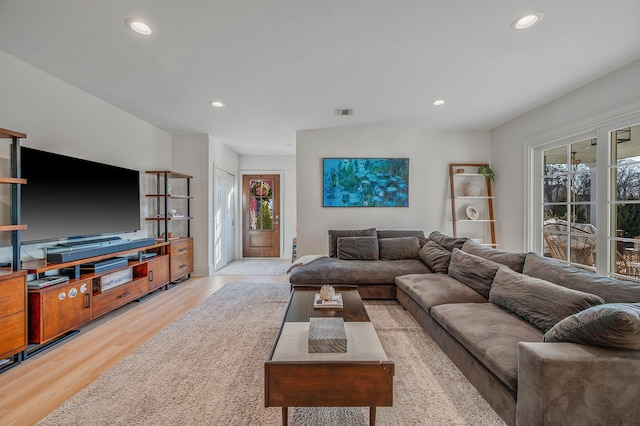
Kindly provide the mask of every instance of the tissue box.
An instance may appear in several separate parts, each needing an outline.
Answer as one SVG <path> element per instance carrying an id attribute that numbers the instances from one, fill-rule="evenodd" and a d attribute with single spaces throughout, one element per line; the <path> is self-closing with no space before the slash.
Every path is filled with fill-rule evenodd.
<path id="1" fill-rule="evenodd" d="M 308 345 L 308 353 L 347 353 L 347 338 L 343 318 L 341 317 L 322 317 L 320 318 L 310 318 Z"/>

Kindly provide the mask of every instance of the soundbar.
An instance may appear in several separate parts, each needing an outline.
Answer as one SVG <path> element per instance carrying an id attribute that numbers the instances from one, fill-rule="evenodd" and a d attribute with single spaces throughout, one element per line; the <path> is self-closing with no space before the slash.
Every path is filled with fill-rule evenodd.
<path id="1" fill-rule="evenodd" d="M 76 247 L 59 249 L 55 249 L 55 251 L 47 251 L 47 263 L 62 263 L 85 259 L 91 257 L 123 251 L 130 250 L 155 244 L 155 238 L 142 238 L 144 239 L 126 240 L 112 242 L 102 245 L 80 248 Z"/>

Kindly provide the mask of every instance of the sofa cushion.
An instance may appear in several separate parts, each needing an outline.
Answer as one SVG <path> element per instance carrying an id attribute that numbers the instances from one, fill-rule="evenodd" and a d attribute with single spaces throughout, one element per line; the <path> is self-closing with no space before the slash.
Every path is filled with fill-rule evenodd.
<path id="1" fill-rule="evenodd" d="M 453 251 L 454 248 L 461 248 L 467 240 L 467 238 L 450 237 L 443 234 L 437 231 L 432 231 L 427 239 L 433 241 L 450 251 Z"/>
<path id="2" fill-rule="evenodd" d="M 517 272 L 522 272 L 524 265 L 527 253 L 509 252 L 495 249 L 495 248 L 484 246 L 471 240 L 467 240 L 462 247 L 462 251 L 505 265 Z"/>
<path id="3" fill-rule="evenodd" d="M 495 275 L 501 265 L 495 262 L 462 251 L 454 248 L 448 270 L 448 275 L 467 285 L 476 291 L 484 297 L 488 299 L 490 289 Z"/>
<path id="4" fill-rule="evenodd" d="M 370 229 L 352 230 L 329 230 L 328 233 L 329 238 L 328 247 L 328 251 L 329 257 L 337 257 L 337 239 L 340 237 L 355 237 L 370 236 L 377 237 L 376 228 L 368 228 Z"/>
<path id="5" fill-rule="evenodd" d="M 544 342 L 571 342 L 581 344 L 601 346 L 619 349 L 634 350 L 640 350 L 640 303 L 616 303 L 612 304 L 605 304 L 592 307 L 570 316 L 560 321 L 544 335 Z"/>
<path id="6" fill-rule="evenodd" d="M 378 237 L 339 237 L 337 240 L 337 258 L 345 260 L 377 260 L 379 255 Z"/>
<path id="7" fill-rule="evenodd" d="M 502 307 L 530 322 L 544 332 L 548 331 L 557 323 L 568 316 L 593 306 L 603 304 L 605 300 L 595 295 L 566 288 L 541 279 L 524 275 L 516 272 L 505 266 L 501 266 L 495 276 L 489 296 L 489 301 Z"/>
<path id="8" fill-rule="evenodd" d="M 417 237 L 421 248 L 427 243 L 427 238 L 422 230 L 377 230 L 376 232 L 379 239 L 391 238 L 404 237 Z"/>
<path id="9" fill-rule="evenodd" d="M 492 303 L 461 303 L 459 304 L 445 304 L 436 306 L 431 309 L 431 315 L 435 320 L 476 358 L 511 389 L 515 392 L 517 388 L 518 362 L 518 351 L 517 346 L 519 342 L 540 342 L 544 333 L 525 321 Z"/>
<path id="10" fill-rule="evenodd" d="M 289 278 L 290 284 L 351 284 L 355 285 L 366 284 L 394 284 L 397 276 L 408 274 L 426 274 L 431 272 L 419 259 L 412 259 L 392 261 L 379 261 L 345 260 L 327 257 L 318 259 L 313 262 L 292 269 Z"/>
<path id="11" fill-rule="evenodd" d="M 606 303 L 614 303 L 621 302 L 634 303 L 640 301 L 640 284 L 624 281 L 614 279 L 593 273 L 562 263 L 550 258 L 544 257 L 536 253 L 528 253 L 526 257 L 523 273 L 532 276 L 543 279 L 568 288 L 597 295 L 604 299 Z"/>
<path id="12" fill-rule="evenodd" d="M 379 256 L 380 260 L 391 260 L 414 259 L 418 258 L 420 250 L 419 240 L 415 237 L 398 237 L 394 238 L 384 238 L 378 240 L 379 250 Z"/>
<path id="13" fill-rule="evenodd" d="M 469 287 L 452 278 L 445 274 L 434 274 L 412 274 L 396 277 L 395 281 L 398 288 L 402 290 L 427 312 L 434 306 L 450 303 L 487 303 L 486 299 Z"/>
<path id="14" fill-rule="evenodd" d="M 428 241 L 420 251 L 419 256 L 420 260 L 433 272 L 447 274 L 449 265 L 451 258 L 451 252 L 433 241 Z"/>

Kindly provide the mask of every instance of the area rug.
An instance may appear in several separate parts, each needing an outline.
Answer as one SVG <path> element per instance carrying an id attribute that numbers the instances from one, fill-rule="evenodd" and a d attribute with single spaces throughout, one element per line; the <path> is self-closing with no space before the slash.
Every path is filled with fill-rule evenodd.
<path id="1" fill-rule="evenodd" d="M 221 275 L 277 275 L 286 274 L 288 269 L 291 264 L 291 260 L 275 258 L 273 259 L 241 259 L 235 260 L 214 273 Z"/>
<path id="2" fill-rule="evenodd" d="M 42 420 L 41 425 L 281 425 L 281 408 L 264 408 L 264 365 L 284 313 L 289 290 L 288 284 L 260 283 L 229 283 L 162 331 Z M 380 407 L 377 411 L 377 425 L 502 425 L 502 421 L 409 314 L 396 301 L 382 302 L 364 302 L 388 356 L 396 365 L 393 407 Z M 368 425 L 368 408 L 296 408 L 289 409 L 289 425 Z"/>

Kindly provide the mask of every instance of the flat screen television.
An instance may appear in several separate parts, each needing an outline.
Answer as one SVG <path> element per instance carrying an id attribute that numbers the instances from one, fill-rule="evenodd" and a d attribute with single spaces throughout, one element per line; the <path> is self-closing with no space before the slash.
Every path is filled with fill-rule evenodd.
<path id="1" fill-rule="evenodd" d="M 27 184 L 22 186 L 21 222 L 27 225 L 27 230 L 21 232 L 22 243 L 31 243 L 92 236 L 98 236 L 135 231 L 140 229 L 140 190 L 139 171 L 48 152 L 26 147 L 21 147 L 21 173 L 23 178 L 27 179 Z"/>

